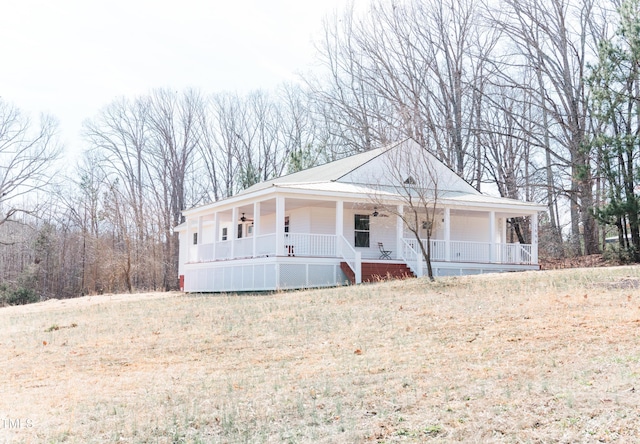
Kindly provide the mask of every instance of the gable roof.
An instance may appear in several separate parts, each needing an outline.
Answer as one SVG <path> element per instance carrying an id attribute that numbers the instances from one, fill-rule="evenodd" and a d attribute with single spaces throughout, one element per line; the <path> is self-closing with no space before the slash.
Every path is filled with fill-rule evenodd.
<path id="1" fill-rule="evenodd" d="M 324 184 L 325 190 L 329 183 L 337 183 L 329 188 L 338 191 L 342 188 L 338 184 L 372 185 L 378 188 L 397 185 L 399 178 L 395 176 L 402 173 L 396 171 L 395 174 L 385 174 L 388 165 L 394 162 L 409 162 L 411 158 L 394 156 L 396 152 L 401 152 L 403 156 L 411 156 L 412 152 L 422 151 L 416 155 L 425 155 L 432 166 L 440 181 L 447 190 L 475 194 L 480 194 L 477 190 L 440 161 L 421 147 L 418 143 L 411 139 L 406 140 L 376 149 L 361 153 L 301 171 L 258 183 L 235 195 L 238 196 L 248 194 L 271 187 L 305 187 L 317 188 L 317 184 Z M 407 180 L 413 172 L 409 172 L 405 174 Z M 350 187 L 344 186 L 345 191 Z"/>
<path id="2" fill-rule="evenodd" d="M 236 194 L 237 195 L 249 194 L 275 185 L 309 184 L 327 182 L 335 182 L 372 160 L 381 155 L 388 150 L 400 144 L 394 144 L 353 155 L 331 162 L 262 182 L 256 184 Z"/>
<path id="3" fill-rule="evenodd" d="M 513 207 L 525 207 L 541 211 L 545 208 L 538 204 L 486 195 L 478 191 L 438 159 L 423 148 L 411 138 L 376 149 L 346 157 L 338 160 L 256 184 L 226 199 L 183 211 L 183 213 L 226 204 L 236 200 L 248 199 L 253 193 L 266 192 L 270 189 L 294 190 L 306 192 L 335 193 L 366 196 L 371 195 L 397 197 L 398 181 L 403 182 L 411 176 L 411 166 L 404 172 L 395 171 L 389 175 L 389 166 L 397 162 L 411 163 L 413 150 L 421 150 L 418 155 L 427 156 L 422 158 L 434 168 L 428 172 L 436 177 L 440 196 L 443 201 Z M 398 153 L 406 157 L 397 157 Z"/>

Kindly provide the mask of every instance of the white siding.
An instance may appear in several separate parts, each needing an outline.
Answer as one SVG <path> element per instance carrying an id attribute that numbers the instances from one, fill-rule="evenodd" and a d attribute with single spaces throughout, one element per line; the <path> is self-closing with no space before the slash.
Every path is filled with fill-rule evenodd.
<path id="1" fill-rule="evenodd" d="M 289 216 L 289 232 L 294 233 L 311 233 L 310 229 L 311 223 L 311 216 L 309 208 L 299 208 L 299 209 L 288 211 L 285 208 L 285 216 Z"/>
<path id="2" fill-rule="evenodd" d="M 318 234 L 336 234 L 335 227 L 336 223 L 335 221 L 336 215 L 335 208 L 328 208 L 310 207 L 310 226 L 309 233 Z"/>
<path id="3" fill-rule="evenodd" d="M 215 229 L 213 221 L 207 221 L 203 223 L 203 233 L 199 233 L 198 238 L 198 244 L 208 244 L 213 243 L 215 239 L 215 235 L 214 231 Z"/>
<path id="4" fill-rule="evenodd" d="M 340 182 L 368 184 L 398 184 L 399 180 L 403 180 L 414 173 L 416 167 L 411 167 L 413 159 L 422 152 L 422 148 L 414 141 L 408 141 L 400 143 L 397 148 L 391 149 L 358 167 L 338 180 Z M 432 178 L 415 179 L 420 183 L 426 183 L 431 180 L 435 179 L 439 188 L 454 191 L 459 191 L 479 195 L 478 191 L 429 153 L 424 152 L 431 166 Z M 394 170 L 390 169 L 389 165 L 398 165 L 406 171 L 396 174 Z"/>
<path id="5" fill-rule="evenodd" d="M 363 259 L 378 259 L 380 255 L 378 242 L 382 242 L 387 250 L 392 250 L 391 256 L 394 256 L 396 245 L 396 216 L 387 213 L 387 217 L 383 216 L 373 217 L 369 211 L 365 209 L 357 210 L 345 209 L 344 213 L 345 217 L 344 226 L 344 236 L 352 247 L 357 251 L 361 253 Z M 362 247 L 355 248 L 355 214 L 370 215 L 370 243 L 368 248 Z"/>
<path id="6" fill-rule="evenodd" d="M 179 232 L 179 254 L 178 275 L 184 275 L 185 271 L 185 264 L 187 260 L 189 248 L 189 244 L 187 241 L 187 230 Z"/>
<path id="7" fill-rule="evenodd" d="M 273 233 L 275 232 L 275 213 L 271 213 L 269 214 L 265 214 L 261 215 L 260 226 L 260 234 L 263 235 Z"/>
<path id="8" fill-rule="evenodd" d="M 451 240 L 456 241 L 483 242 L 490 242 L 489 223 L 488 213 L 484 212 L 475 214 L 468 212 L 463 215 L 456 214 L 452 210 L 451 217 Z"/>

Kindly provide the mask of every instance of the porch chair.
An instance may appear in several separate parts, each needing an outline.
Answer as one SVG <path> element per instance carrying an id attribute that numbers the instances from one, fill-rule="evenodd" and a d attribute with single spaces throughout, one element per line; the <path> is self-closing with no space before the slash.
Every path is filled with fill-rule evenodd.
<path id="1" fill-rule="evenodd" d="M 390 260 L 392 259 L 390 255 L 391 255 L 392 251 L 390 250 L 385 250 L 382 242 L 378 242 L 378 245 L 380 253 L 381 253 L 379 259 L 386 259 Z"/>

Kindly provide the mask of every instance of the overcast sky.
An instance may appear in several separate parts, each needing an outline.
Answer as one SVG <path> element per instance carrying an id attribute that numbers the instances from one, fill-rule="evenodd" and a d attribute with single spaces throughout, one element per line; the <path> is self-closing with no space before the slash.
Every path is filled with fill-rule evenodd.
<path id="1" fill-rule="evenodd" d="M 79 149 L 78 133 L 83 120 L 94 116 L 101 108 L 120 96 L 133 97 L 159 87 L 168 87 L 178 90 L 194 86 L 207 93 L 226 91 L 245 92 L 254 89 L 270 89 L 283 82 L 296 79 L 296 73 L 307 70 L 314 56 L 312 40 L 320 32 L 323 16 L 345 6 L 346 0 L 184 0 L 177 1 L 152 0 L 0 0 L 0 97 L 34 116 L 46 111 L 60 120 L 63 141 L 73 152 Z"/>

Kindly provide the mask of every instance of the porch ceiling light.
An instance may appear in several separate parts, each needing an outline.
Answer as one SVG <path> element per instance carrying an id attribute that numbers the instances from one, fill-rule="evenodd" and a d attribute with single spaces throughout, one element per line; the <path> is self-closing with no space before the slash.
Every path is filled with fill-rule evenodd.
<path id="1" fill-rule="evenodd" d="M 374 207 L 374 212 L 372 213 L 373 217 L 377 217 L 379 214 L 378 210 L 377 212 L 377 207 Z"/>

